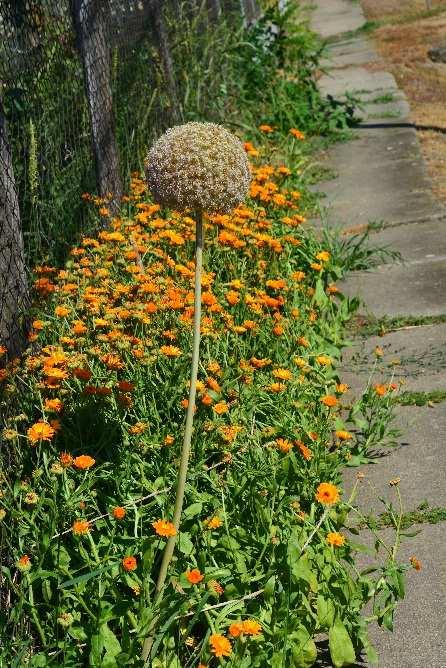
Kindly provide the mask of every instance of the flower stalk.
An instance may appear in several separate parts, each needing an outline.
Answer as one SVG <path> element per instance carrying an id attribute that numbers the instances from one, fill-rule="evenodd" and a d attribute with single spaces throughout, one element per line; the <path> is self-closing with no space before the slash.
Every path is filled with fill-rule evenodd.
<path id="1" fill-rule="evenodd" d="M 160 597 L 164 588 L 168 570 L 173 554 L 179 529 L 184 499 L 186 481 L 190 455 L 197 382 L 199 358 L 201 311 L 201 287 L 203 240 L 203 216 L 202 211 L 198 210 L 195 215 L 196 227 L 194 307 L 192 356 L 189 393 L 185 427 L 178 476 L 173 521 L 177 534 L 169 537 L 164 552 L 156 585 L 155 596 Z M 158 620 L 158 615 L 153 621 L 150 633 L 144 642 L 142 656 L 145 663 L 149 660 L 154 634 Z"/>

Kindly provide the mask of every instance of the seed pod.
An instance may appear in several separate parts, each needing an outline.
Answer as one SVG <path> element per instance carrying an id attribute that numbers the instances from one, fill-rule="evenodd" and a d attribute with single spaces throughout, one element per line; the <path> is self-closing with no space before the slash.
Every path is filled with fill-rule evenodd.
<path id="1" fill-rule="evenodd" d="M 229 213 L 246 198 L 251 178 L 248 160 L 242 144 L 238 138 L 218 124 L 191 122 L 171 128 L 157 140 L 148 153 L 145 164 L 147 181 L 154 200 L 161 205 L 180 211 L 187 209 L 211 213 Z"/>

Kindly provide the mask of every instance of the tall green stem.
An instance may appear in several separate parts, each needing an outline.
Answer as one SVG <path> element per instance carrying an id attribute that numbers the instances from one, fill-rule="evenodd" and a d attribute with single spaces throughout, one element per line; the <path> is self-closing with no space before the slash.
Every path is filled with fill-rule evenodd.
<path id="1" fill-rule="evenodd" d="M 197 381 L 199 357 L 201 310 L 201 284 L 203 240 L 203 232 L 202 211 L 196 211 L 196 218 L 195 280 L 194 309 L 192 357 L 189 395 L 184 435 L 177 481 L 176 497 L 174 510 L 173 523 L 178 533 L 183 505 L 186 481 L 190 454 Z M 176 535 L 169 537 L 164 552 L 155 591 L 155 598 L 160 595 L 164 587 L 170 562 L 172 558 L 176 542 Z M 153 641 L 153 636 L 158 620 L 158 616 L 153 621 L 151 630 L 144 642 L 142 655 L 144 662 L 148 661 Z"/>

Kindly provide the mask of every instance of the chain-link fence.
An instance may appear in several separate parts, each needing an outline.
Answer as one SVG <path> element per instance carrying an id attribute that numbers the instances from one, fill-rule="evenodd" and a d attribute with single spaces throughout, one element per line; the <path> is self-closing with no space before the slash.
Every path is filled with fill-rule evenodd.
<path id="1" fill-rule="evenodd" d="M 194 72 L 194 62 L 209 55 L 209 47 L 223 15 L 225 20 L 252 22 L 260 15 L 256 0 L 0 0 L 0 343 L 13 356 L 19 351 L 26 332 L 29 297 L 26 271 L 34 265 L 63 260 L 72 240 L 93 223 L 80 195 L 86 191 L 109 197 L 111 209 L 118 204 L 130 172 L 141 167 L 144 153 L 153 136 L 171 124 L 193 117 L 186 102 L 195 95 L 195 113 L 201 84 Z"/>

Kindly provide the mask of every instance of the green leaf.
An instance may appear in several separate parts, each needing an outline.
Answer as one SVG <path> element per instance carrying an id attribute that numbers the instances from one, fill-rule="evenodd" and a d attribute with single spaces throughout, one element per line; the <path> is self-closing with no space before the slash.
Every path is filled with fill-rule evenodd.
<path id="1" fill-rule="evenodd" d="M 61 589 L 67 588 L 73 585 L 85 582 L 94 577 L 108 570 L 109 570 L 115 566 L 115 564 L 110 564 L 108 565 L 85 574 L 72 579 L 66 581 L 60 584 L 59 587 Z"/>
<path id="2" fill-rule="evenodd" d="M 333 624 L 336 610 L 334 605 L 331 599 L 326 599 L 323 595 L 319 594 L 317 598 L 317 615 L 319 624 L 323 628 L 330 628 Z"/>
<path id="3" fill-rule="evenodd" d="M 288 636 L 288 640 L 291 645 L 291 664 L 292 668 L 310 668 L 316 660 L 317 656 L 317 648 L 311 636 L 307 630 L 302 627 Z"/>
<path id="4" fill-rule="evenodd" d="M 296 581 L 302 580 L 308 583 L 310 587 L 311 591 L 316 592 L 318 589 L 318 585 L 317 578 L 315 574 L 311 569 L 308 563 L 308 559 L 307 555 L 304 555 L 296 561 L 292 562 L 291 567 L 291 571 L 293 576 Z"/>
<path id="5" fill-rule="evenodd" d="M 87 636 L 84 630 L 81 626 L 70 626 L 68 629 L 68 634 L 74 639 L 82 642 L 86 642 Z"/>
<path id="6" fill-rule="evenodd" d="M 33 657 L 29 665 L 33 668 L 42 668 L 49 665 L 47 661 L 47 657 L 43 654 L 39 653 Z"/>
<path id="7" fill-rule="evenodd" d="M 314 300 L 318 306 L 323 306 L 330 302 L 325 292 L 323 283 L 321 279 L 316 280 L 316 286 L 314 296 Z"/>
<path id="8" fill-rule="evenodd" d="M 190 537 L 188 533 L 180 533 L 179 535 L 177 544 L 178 550 L 186 556 L 189 556 L 194 551 L 194 547 L 192 541 L 191 543 Z"/>
<path id="9" fill-rule="evenodd" d="M 99 636 L 102 647 L 106 648 L 106 653 L 101 663 L 101 668 L 115 668 L 117 665 L 115 658 L 121 651 L 121 647 L 119 642 L 113 631 L 109 628 L 107 624 L 101 624 L 99 628 Z"/>
<path id="10" fill-rule="evenodd" d="M 197 503 L 193 503 L 186 508 L 183 512 L 183 519 L 189 518 L 187 519 L 189 519 L 198 515 L 202 513 L 203 504 L 200 502 L 195 502 Z"/>
<path id="11" fill-rule="evenodd" d="M 334 668 L 341 668 L 355 663 L 356 659 L 355 653 L 351 639 L 345 626 L 339 618 L 336 619 L 333 625 L 329 630 L 329 649 Z"/>
<path id="12" fill-rule="evenodd" d="M 284 666 L 284 656 L 282 652 L 275 652 L 271 658 L 271 668 L 283 668 Z"/>
<path id="13" fill-rule="evenodd" d="M 273 602 L 274 598 L 275 585 L 276 581 L 276 576 L 271 576 L 267 581 L 264 588 L 264 597 L 265 601 L 269 602 Z"/>
<path id="14" fill-rule="evenodd" d="M 89 656 L 89 666 L 92 668 L 99 668 L 101 664 L 102 644 L 100 640 L 99 634 L 95 634 L 91 636 L 91 648 Z"/>

